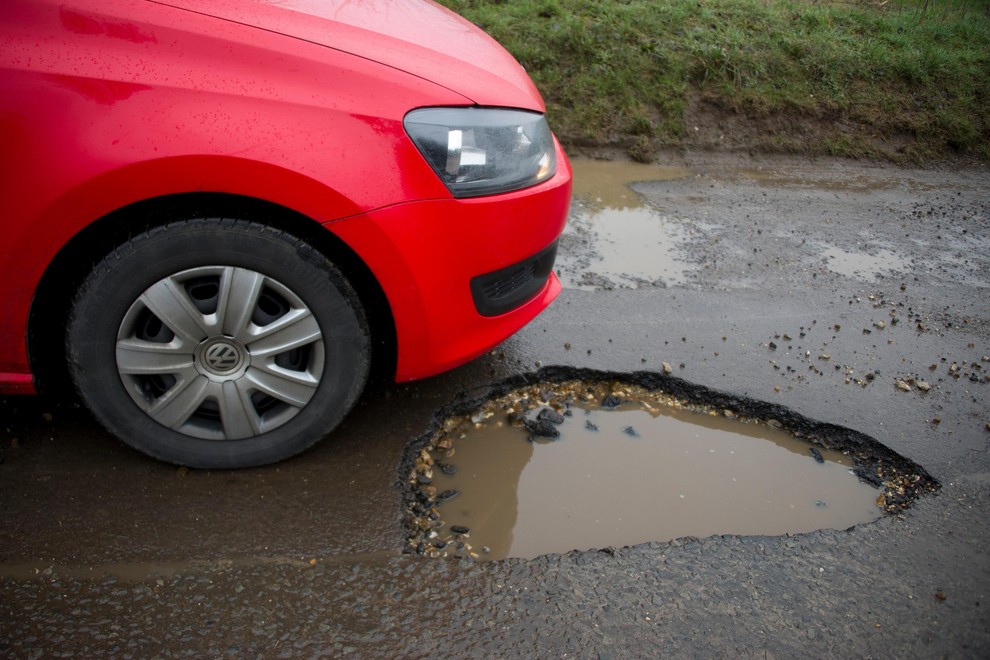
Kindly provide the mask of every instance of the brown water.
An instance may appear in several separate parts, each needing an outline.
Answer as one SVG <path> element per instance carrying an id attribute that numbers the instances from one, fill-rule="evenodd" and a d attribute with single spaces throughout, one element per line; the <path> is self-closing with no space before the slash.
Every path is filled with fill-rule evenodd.
<path id="1" fill-rule="evenodd" d="M 571 162 L 573 173 L 573 195 L 596 208 L 640 208 L 644 203 L 640 195 L 629 188 L 630 184 L 638 182 L 675 180 L 691 176 L 691 171 L 677 167 L 669 167 L 623 161 L 608 161 L 574 158 Z"/>
<path id="2" fill-rule="evenodd" d="M 697 267 L 679 254 L 678 247 L 691 240 L 691 235 L 697 228 L 689 223 L 662 215 L 645 203 L 643 198 L 629 186 L 637 182 L 674 180 L 692 176 L 687 169 L 618 161 L 603 161 L 584 159 L 572 159 L 574 197 L 579 201 L 565 231 L 566 236 L 577 240 L 565 241 L 571 249 L 562 250 L 558 258 L 561 266 L 558 273 L 566 287 L 573 288 L 595 289 L 604 278 L 620 286 L 635 287 L 651 284 L 676 285 L 686 282 L 686 273 Z M 580 236 L 593 236 L 594 240 L 582 244 Z M 595 279 L 587 279 L 587 273 L 595 274 Z"/>
<path id="3" fill-rule="evenodd" d="M 456 474 L 449 476 L 436 469 L 433 482 L 438 493 L 454 489 L 460 494 L 436 505 L 445 523 L 439 538 L 452 542 L 444 549 L 451 554 L 477 553 L 480 558 L 533 557 L 543 554 L 719 534 L 776 535 L 828 528 L 842 529 L 878 518 L 882 513 L 875 500 L 881 491 L 860 482 L 850 471 L 849 459 L 836 451 L 820 450 L 826 462 L 818 464 L 809 451 L 810 445 L 764 423 L 744 423 L 736 419 L 671 408 L 644 409 L 641 404 L 627 403 L 612 411 L 586 402 L 570 406 L 570 414 L 559 427 L 560 439 L 528 441 L 530 433 L 493 416 L 455 440 L 453 456 L 445 460 L 456 465 Z M 468 535 L 450 534 L 453 525 L 469 528 Z M 526 416 L 533 420 L 538 410 L 531 410 Z"/>

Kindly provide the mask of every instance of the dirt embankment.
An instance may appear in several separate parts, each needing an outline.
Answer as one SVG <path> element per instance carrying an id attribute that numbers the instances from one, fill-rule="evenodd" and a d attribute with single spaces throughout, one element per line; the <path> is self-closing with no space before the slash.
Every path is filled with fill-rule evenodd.
<path id="1" fill-rule="evenodd" d="M 727 104 L 717 97 L 694 94 L 688 98 L 682 117 L 684 131 L 682 137 L 673 141 L 647 140 L 635 134 L 612 134 L 607 145 L 563 134 L 559 136 L 568 154 L 610 159 L 625 158 L 644 163 L 656 162 L 659 155 L 675 151 L 807 156 L 834 156 L 924 167 L 980 167 L 988 162 L 983 149 L 955 148 L 951 145 L 933 142 L 929 137 L 847 116 L 837 112 L 800 112 L 796 111 L 754 112 Z"/>

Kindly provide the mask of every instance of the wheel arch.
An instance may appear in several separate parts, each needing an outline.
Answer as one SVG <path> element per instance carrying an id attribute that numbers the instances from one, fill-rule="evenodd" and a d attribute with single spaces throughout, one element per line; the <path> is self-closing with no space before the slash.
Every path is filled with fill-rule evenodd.
<path id="1" fill-rule="evenodd" d="M 153 198 L 133 203 L 112 212 L 88 225 L 65 244 L 48 265 L 39 282 L 29 313 L 27 339 L 28 355 L 37 388 L 41 391 L 58 395 L 73 395 L 64 354 L 66 321 L 78 286 L 101 259 L 133 235 L 175 220 L 195 218 L 228 217 L 255 221 L 289 233 L 307 242 L 327 257 L 345 276 L 357 292 L 369 323 L 372 339 L 371 384 L 394 380 L 397 345 L 395 324 L 388 301 L 376 277 L 364 262 L 345 242 L 311 218 L 287 207 L 257 198 L 227 193 L 182 193 Z"/>

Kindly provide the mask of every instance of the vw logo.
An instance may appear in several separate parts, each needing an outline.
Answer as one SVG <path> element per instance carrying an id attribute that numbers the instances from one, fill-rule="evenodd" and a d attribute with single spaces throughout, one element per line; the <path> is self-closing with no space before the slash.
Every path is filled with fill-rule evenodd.
<path id="1" fill-rule="evenodd" d="M 213 371 L 219 373 L 224 373 L 232 371 L 238 367 L 240 362 L 240 355 L 238 350 L 234 346 L 221 342 L 209 346 L 205 352 L 204 359 L 208 368 Z"/>

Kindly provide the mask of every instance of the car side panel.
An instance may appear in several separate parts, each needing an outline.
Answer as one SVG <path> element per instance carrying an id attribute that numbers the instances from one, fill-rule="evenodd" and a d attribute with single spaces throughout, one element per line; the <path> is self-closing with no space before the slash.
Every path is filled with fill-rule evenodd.
<path id="1" fill-rule="evenodd" d="M 264 198 L 324 223 L 415 199 L 446 198 L 450 196 L 403 133 L 401 118 L 410 106 L 468 103 L 463 97 L 419 78 L 311 43 L 139 0 L 78 0 L 70 3 L 5 1 L 0 8 L 0 138 L 5 146 L 0 159 L 0 199 L 4 199 L 0 265 L 6 279 L 0 304 L 0 391 L 22 391 L 29 370 L 25 344 L 26 324 L 32 297 L 46 265 L 75 234 L 94 220 L 131 203 L 163 195 L 196 191 L 225 192 Z"/>

